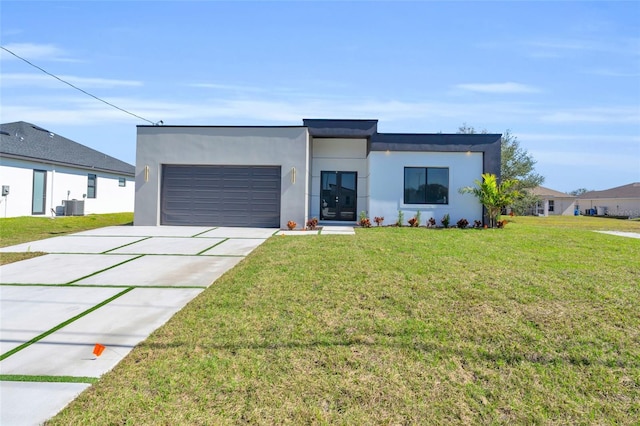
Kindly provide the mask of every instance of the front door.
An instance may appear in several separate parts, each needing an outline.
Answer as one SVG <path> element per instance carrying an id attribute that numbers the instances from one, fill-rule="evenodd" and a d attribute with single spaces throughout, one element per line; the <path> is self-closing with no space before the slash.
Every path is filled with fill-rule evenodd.
<path id="1" fill-rule="evenodd" d="M 321 171 L 320 220 L 352 221 L 356 221 L 357 195 L 357 172 L 325 171 Z"/>

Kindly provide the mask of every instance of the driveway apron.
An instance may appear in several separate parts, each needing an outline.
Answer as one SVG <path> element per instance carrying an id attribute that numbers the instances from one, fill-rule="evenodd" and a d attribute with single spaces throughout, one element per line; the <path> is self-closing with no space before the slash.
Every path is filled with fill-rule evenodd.
<path id="1" fill-rule="evenodd" d="M 104 228 L 2 248 L 0 252 L 45 251 L 48 255 L 0 266 L 0 425 L 37 425 L 52 417 L 99 377 L 110 370 L 153 331 L 162 325 L 213 282 L 277 231 L 273 229 L 246 228 L 117 226 Z M 93 353 L 96 343 L 106 348 L 99 356 Z"/>

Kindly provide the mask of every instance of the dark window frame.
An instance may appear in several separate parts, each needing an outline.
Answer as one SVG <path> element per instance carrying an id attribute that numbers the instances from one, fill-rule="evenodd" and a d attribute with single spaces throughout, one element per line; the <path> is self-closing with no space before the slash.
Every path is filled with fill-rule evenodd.
<path id="1" fill-rule="evenodd" d="M 450 200 L 449 194 L 450 182 L 450 167 L 426 167 L 406 166 L 404 167 L 403 186 L 403 201 L 405 205 L 448 205 Z M 447 174 L 447 185 L 444 189 L 445 191 L 444 197 L 441 189 L 439 194 L 435 194 L 443 198 L 434 198 L 433 194 L 429 194 L 429 170 L 446 170 Z M 407 186 L 407 172 L 410 170 L 420 170 L 424 171 L 424 184 L 419 186 L 424 186 L 423 192 L 421 195 L 419 190 L 415 190 L 414 197 L 410 197 L 409 193 L 413 188 Z M 420 198 L 417 200 L 414 198 Z"/>
<path id="2" fill-rule="evenodd" d="M 554 209 L 555 205 L 554 200 L 548 200 L 548 212 L 554 212 Z"/>
<path id="3" fill-rule="evenodd" d="M 126 187 L 126 178 L 122 177 L 120 177 L 119 180 L 119 187 Z"/>
<path id="4" fill-rule="evenodd" d="M 97 198 L 97 175 L 95 174 L 88 174 L 87 189 L 87 198 L 89 198 L 93 199 Z"/>

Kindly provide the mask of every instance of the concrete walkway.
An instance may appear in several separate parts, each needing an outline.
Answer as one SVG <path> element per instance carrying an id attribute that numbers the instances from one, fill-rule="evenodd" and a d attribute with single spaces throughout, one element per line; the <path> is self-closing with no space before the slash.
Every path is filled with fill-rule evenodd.
<path id="1" fill-rule="evenodd" d="M 0 425 L 39 425 L 53 416 L 89 386 L 91 382 L 110 370 L 153 331 L 162 325 L 207 287 L 277 231 L 272 229 L 192 227 L 143 227 L 124 226 L 104 228 L 3 248 L 0 252 L 44 251 L 49 254 L 0 267 L 0 401 Z M 92 354 L 96 342 L 107 347 L 100 356 Z"/>
<path id="2" fill-rule="evenodd" d="M 355 235 L 354 227 L 350 226 L 331 226 L 321 225 L 320 229 L 316 230 L 282 230 L 278 231 L 276 235 L 304 236 L 319 235 Z"/>
<path id="3" fill-rule="evenodd" d="M 640 233 L 632 232 L 612 231 L 594 231 L 600 233 L 613 235 L 626 237 L 640 239 Z"/>
<path id="4" fill-rule="evenodd" d="M 0 252 L 45 251 L 48 255 L 0 266 L 0 425 L 38 425 L 52 417 L 74 399 L 96 379 L 110 370 L 153 331 L 161 326 L 195 297 L 272 235 L 324 235 L 329 234 L 354 235 L 353 227 L 337 226 L 324 226 L 321 231 L 281 231 L 261 228 L 161 227 L 120 226 L 103 228 L 2 248 Z M 94 345 L 98 343 L 107 347 L 99 357 L 93 354 Z"/>

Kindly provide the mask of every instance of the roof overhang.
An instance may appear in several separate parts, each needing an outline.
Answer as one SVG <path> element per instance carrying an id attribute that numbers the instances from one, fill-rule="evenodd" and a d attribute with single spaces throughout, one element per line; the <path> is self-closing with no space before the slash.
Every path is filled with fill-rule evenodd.
<path id="1" fill-rule="evenodd" d="M 355 120 L 347 119 L 343 120 L 333 119 L 303 119 L 303 125 L 309 129 L 309 134 L 313 137 L 338 138 L 368 138 L 377 133 L 377 126 L 378 120 Z"/>
<path id="2" fill-rule="evenodd" d="M 46 164 L 61 166 L 72 168 L 85 170 L 90 171 L 96 171 L 108 173 L 123 176 L 131 177 L 135 177 L 135 172 L 127 172 L 119 170 L 115 170 L 98 167 L 92 167 L 65 162 L 46 160 L 46 159 L 24 156 L 5 153 L 0 153 L 0 157 L 4 158 L 8 158 L 31 162 L 33 163 Z"/>

